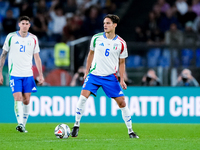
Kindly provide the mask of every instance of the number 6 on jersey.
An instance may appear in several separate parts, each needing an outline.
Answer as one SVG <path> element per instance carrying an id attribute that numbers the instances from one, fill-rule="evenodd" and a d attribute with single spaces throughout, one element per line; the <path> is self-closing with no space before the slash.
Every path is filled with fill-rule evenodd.
<path id="1" fill-rule="evenodd" d="M 109 56 L 109 53 L 110 49 L 106 49 L 105 54 L 105 56 Z"/>

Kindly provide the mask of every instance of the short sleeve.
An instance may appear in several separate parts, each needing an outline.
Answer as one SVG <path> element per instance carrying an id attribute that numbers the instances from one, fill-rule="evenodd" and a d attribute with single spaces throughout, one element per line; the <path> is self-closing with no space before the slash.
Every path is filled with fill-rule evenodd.
<path id="1" fill-rule="evenodd" d="M 96 41 L 97 36 L 96 38 L 93 36 L 90 43 L 90 50 L 93 50 L 94 52 Z"/>
<path id="2" fill-rule="evenodd" d="M 121 47 L 120 58 L 127 58 L 128 56 L 128 54 L 126 42 L 121 42 Z"/>
<path id="3" fill-rule="evenodd" d="M 8 52 L 10 49 L 11 42 L 12 36 L 11 34 L 8 34 L 6 38 L 3 46 L 2 49 Z"/>
<path id="4" fill-rule="evenodd" d="M 37 53 L 41 52 L 40 51 L 38 39 L 36 36 L 32 39 L 34 39 L 34 43 L 35 45 L 34 50 L 34 54 Z"/>

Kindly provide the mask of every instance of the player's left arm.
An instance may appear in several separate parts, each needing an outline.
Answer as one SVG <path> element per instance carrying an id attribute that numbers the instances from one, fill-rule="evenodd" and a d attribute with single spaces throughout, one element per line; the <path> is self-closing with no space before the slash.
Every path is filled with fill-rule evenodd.
<path id="1" fill-rule="evenodd" d="M 44 79 L 42 69 L 42 65 L 41 60 L 39 54 L 40 53 L 35 53 L 34 56 L 34 58 L 36 65 L 37 68 L 39 73 L 39 84 L 42 85 L 44 81 Z"/>
<path id="2" fill-rule="evenodd" d="M 120 58 L 119 61 L 119 70 L 120 80 L 120 84 L 123 89 L 127 89 L 127 86 L 124 80 L 125 68 L 125 58 Z"/>
<path id="3" fill-rule="evenodd" d="M 7 51 L 3 50 L 3 51 L 0 57 L 0 85 L 3 84 L 3 77 L 2 72 L 5 61 L 6 57 L 8 53 Z"/>

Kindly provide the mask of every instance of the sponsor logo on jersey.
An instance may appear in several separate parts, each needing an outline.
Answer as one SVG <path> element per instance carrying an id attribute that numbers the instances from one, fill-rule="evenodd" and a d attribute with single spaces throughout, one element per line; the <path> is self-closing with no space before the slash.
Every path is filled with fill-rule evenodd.
<path id="1" fill-rule="evenodd" d="M 98 45 L 103 46 L 105 45 L 102 43 Z"/>
<path id="2" fill-rule="evenodd" d="M 18 40 L 15 44 L 19 44 Z"/>
<path id="3" fill-rule="evenodd" d="M 116 50 L 117 50 L 118 44 L 114 43 L 113 49 Z"/>

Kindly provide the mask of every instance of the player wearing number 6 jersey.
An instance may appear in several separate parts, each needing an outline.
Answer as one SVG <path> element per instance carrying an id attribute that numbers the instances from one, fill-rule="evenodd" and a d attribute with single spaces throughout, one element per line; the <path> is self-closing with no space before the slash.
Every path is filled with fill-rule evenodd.
<path id="1" fill-rule="evenodd" d="M 14 99 L 15 104 L 14 107 L 15 112 L 18 123 L 18 125 L 15 129 L 21 132 L 28 132 L 25 128 L 26 123 L 29 115 L 29 102 L 30 100 L 31 92 L 35 92 L 37 91 L 35 82 L 33 76 L 32 66 L 32 62 L 33 56 L 39 73 L 39 84 L 42 84 L 44 81 L 44 77 L 43 77 L 41 60 L 39 54 L 40 49 L 39 48 L 38 40 L 36 36 L 28 32 L 28 31 L 30 27 L 30 18 L 26 16 L 23 16 L 19 18 L 19 23 L 18 23 L 20 30 L 9 34 L 7 36 L 3 46 L 3 51 L 0 58 L 0 84 L 3 84 L 3 80 L 2 71 L 5 61 L 7 55 L 9 52 L 8 60 L 10 80 L 10 86 Z"/>
<path id="2" fill-rule="evenodd" d="M 78 136 L 79 127 L 81 118 L 84 112 L 85 106 L 86 101 L 91 94 L 96 95 L 99 87 L 102 87 L 107 96 L 114 99 L 117 103 L 121 110 L 123 118 L 128 129 L 128 133 L 130 138 L 140 138 L 132 131 L 132 124 L 130 112 L 125 102 L 125 98 L 122 89 L 122 88 L 126 90 L 127 86 L 124 81 L 125 65 L 125 58 L 128 56 L 126 42 L 122 38 L 115 34 L 115 29 L 119 21 L 119 17 L 115 15 L 110 15 L 110 14 L 104 17 L 104 32 L 94 35 L 91 40 L 90 49 L 87 60 L 85 76 L 84 75 L 85 80 L 84 82 L 79 100 L 77 104 L 75 122 L 71 135 L 74 137 Z M 120 77 L 120 84 L 117 79 L 116 74 L 119 69 Z"/>

